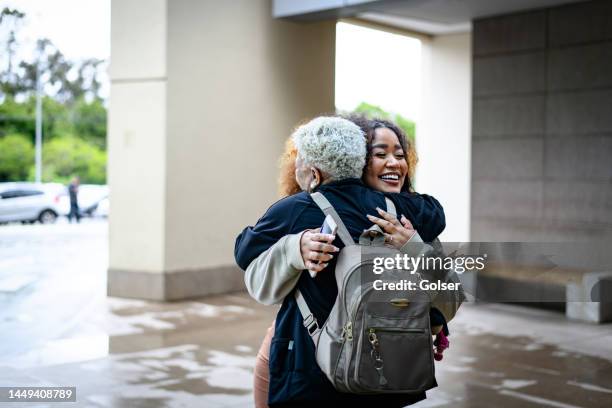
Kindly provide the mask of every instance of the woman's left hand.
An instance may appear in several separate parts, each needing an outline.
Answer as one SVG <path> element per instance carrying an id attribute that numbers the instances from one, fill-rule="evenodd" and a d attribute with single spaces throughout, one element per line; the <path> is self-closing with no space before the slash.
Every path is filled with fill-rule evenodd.
<path id="1" fill-rule="evenodd" d="M 385 233 L 385 242 L 390 245 L 398 249 L 402 248 L 412 237 L 416 232 L 410 221 L 405 216 L 401 215 L 401 221 L 391 214 L 377 207 L 378 214 L 383 218 L 374 217 L 376 216 L 367 215 L 368 219 L 382 228 Z"/>

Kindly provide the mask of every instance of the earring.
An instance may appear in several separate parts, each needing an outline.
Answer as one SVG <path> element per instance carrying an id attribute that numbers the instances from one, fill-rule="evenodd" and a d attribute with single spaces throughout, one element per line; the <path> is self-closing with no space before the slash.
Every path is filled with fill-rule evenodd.
<path id="1" fill-rule="evenodd" d="M 310 185 L 310 189 L 313 190 L 318 186 L 318 184 L 316 180 L 313 180 Z"/>

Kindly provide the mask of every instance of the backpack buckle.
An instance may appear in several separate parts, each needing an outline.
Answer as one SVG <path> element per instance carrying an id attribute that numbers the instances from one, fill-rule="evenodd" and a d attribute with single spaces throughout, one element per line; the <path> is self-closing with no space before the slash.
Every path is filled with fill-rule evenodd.
<path id="1" fill-rule="evenodd" d="M 308 332 L 311 336 L 318 332 L 319 330 L 318 322 L 317 321 L 313 315 L 312 313 L 306 317 L 303 322 L 304 327 L 306 328 Z"/>

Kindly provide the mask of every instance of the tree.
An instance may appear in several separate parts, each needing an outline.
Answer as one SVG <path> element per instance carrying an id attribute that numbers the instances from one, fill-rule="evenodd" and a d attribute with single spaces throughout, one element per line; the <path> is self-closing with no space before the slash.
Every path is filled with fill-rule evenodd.
<path id="1" fill-rule="evenodd" d="M 0 47 L 7 56 L 0 64 L 0 140 L 4 156 L 2 165 L 8 169 L 0 177 L 21 180 L 34 177 L 34 153 L 32 149 L 35 135 L 35 112 L 38 75 L 44 85 L 42 102 L 43 120 L 43 180 L 65 182 L 74 174 L 79 174 L 84 182 L 104 183 L 106 178 L 106 109 L 100 93 L 101 85 L 99 77 L 104 67 L 104 61 L 92 58 L 78 61 L 69 60 L 50 40 L 43 38 L 38 40 L 31 58 L 18 61 L 16 51 L 20 45 L 18 31 L 26 16 L 21 11 L 4 8 L 0 14 Z M 8 136 L 20 134 L 18 139 Z M 15 159 L 20 153 L 22 160 Z"/>
<path id="2" fill-rule="evenodd" d="M 43 149 L 43 181 L 50 181 L 66 183 L 70 180 L 72 176 L 79 175 L 82 183 L 102 184 L 106 183 L 106 153 L 102 150 L 76 137 L 65 137 L 55 139 L 46 144 Z M 33 179 L 33 171 L 29 176 Z"/>
<path id="3" fill-rule="evenodd" d="M 45 90 L 60 102 L 71 104 L 83 98 L 90 100 L 101 99 L 99 92 L 101 88 L 99 77 L 101 75 L 104 61 L 93 58 L 77 61 L 68 60 L 62 53 L 49 39 L 43 38 L 37 40 L 34 52 L 35 57 L 30 60 L 15 61 L 16 49 L 20 46 L 17 34 L 26 17 L 25 13 L 15 9 L 11 9 L 4 7 L 0 13 L 0 28 L 2 48 L 6 50 L 6 61 L 0 74 L 0 101 L 9 98 L 18 98 L 25 99 L 35 93 L 39 71 L 45 86 Z"/>
<path id="4" fill-rule="evenodd" d="M 414 145 L 415 139 L 415 123 L 399 114 L 392 114 L 382 109 L 381 107 L 370 104 L 366 102 L 362 102 L 355 108 L 354 112 L 360 113 L 369 118 L 377 118 L 389 120 L 398 125 L 405 133 L 410 142 Z"/>
<path id="5" fill-rule="evenodd" d="M 0 106 L 0 137 L 5 134 L 16 133 L 27 135 L 34 143 L 35 127 L 35 96 L 30 96 L 29 98 L 20 103 L 11 98 L 5 100 Z M 71 120 L 71 108 L 57 101 L 50 97 L 46 96 L 42 99 L 43 115 L 43 133 L 46 141 L 55 137 L 60 137 L 64 134 L 73 133 L 74 125 Z"/>
<path id="6" fill-rule="evenodd" d="M 6 8 L 5 6 L 0 13 L 0 26 L 6 30 L 6 37 L 4 47 L 6 51 L 6 67 L 0 75 L 0 91 L 2 94 L 19 92 L 19 89 L 15 89 L 16 83 L 16 79 L 14 69 L 14 58 L 17 46 L 16 33 L 23 21 L 25 14 L 19 10 Z"/>
<path id="7" fill-rule="evenodd" d="M 4 88 L 9 91 L 4 94 L 12 98 L 20 97 L 25 98 L 35 94 L 39 70 L 43 82 L 47 91 L 53 90 L 54 99 L 66 104 L 70 105 L 85 97 L 91 100 L 101 99 L 99 94 L 101 87 L 98 77 L 100 68 L 103 61 L 98 59 L 92 58 L 81 61 L 68 61 L 58 48 L 48 39 L 38 39 L 36 47 L 36 59 L 29 61 L 21 61 L 17 73 L 10 77 L 13 83 L 5 84 Z"/>
<path id="8" fill-rule="evenodd" d="M 103 103 L 100 99 L 95 99 L 88 103 L 83 97 L 76 101 L 71 110 L 71 122 L 74 128 L 73 132 L 81 138 L 95 145 L 100 148 L 106 149 L 107 119 L 107 111 Z"/>
<path id="9" fill-rule="evenodd" d="M 0 182 L 9 181 L 24 181 L 28 175 L 30 169 L 34 164 L 34 149 L 32 144 L 27 138 L 22 135 L 16 134 L 11 134 L 0 139 Z"/>

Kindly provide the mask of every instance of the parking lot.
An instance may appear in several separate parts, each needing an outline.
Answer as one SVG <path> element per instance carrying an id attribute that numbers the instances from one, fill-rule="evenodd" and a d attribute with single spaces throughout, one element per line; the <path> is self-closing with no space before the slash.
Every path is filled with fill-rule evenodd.
<path id="1" fill-rule="evenodd" d="M 80 224 L 67 224 L 64 220 L 52 225 L 0 225 L 0 386 L 77 386 L 77 406 L 99 407 L 252 407 L 251 379 L 256 353 L 266 328 L 274 318 L 276 308 L 256 304 L 244 292 L 179 302 L 166 303 L 106 297 L 107 221 L 86 219 Z M 521 307 L 490 304 L 465 305 L 451 324 L 451 347 L 436 367 L 439 387 L 428 393 L 428 399 L 417 405 L 421 407 L 611 407 L 612 400 L 612 326 L 569 322 L 562 314 Z M 31 404 L 5 404 L 0 406 L 27 406 Z"/>

